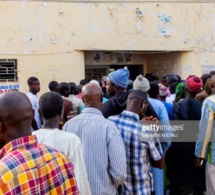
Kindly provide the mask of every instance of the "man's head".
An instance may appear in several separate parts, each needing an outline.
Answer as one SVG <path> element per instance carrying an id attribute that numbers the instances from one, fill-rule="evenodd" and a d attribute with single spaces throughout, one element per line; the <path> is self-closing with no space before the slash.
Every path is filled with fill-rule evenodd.
<path id="1" fill-rule="evenodd" d="M 147 73 L 145 76 L 146 79 L 150 82 L 155 82 L 159 81 L 159 79 L 155 73 Z"/>
<path id="2" fill-rule="evenodd" d="M 30 77 L 27 82 L 29 87 L 29 91 L 33 93 L 33 94 L 37 94 L 40 90 L 40 84 L 39 80 L 35 77 Z"/>
<path id="3" fill-rule="evenodd" d="M 151 98 L 153 98 L 157 99 L 159 94 L 159 87 L 158 83 L 153 82 L 151 83 L 150 84 L 150 91 L 149 89 L 148 93 Z"/>
<path id="4" fill-rule="evenodd" d="M 162 80 L 162 84 L 166 86 L 167 87 L 169 87 L 170 84 L 176 82 L 178 83 L 181 82 L 181 77 L 179 75 L 175 74 L 167 74 L 163 76 Z"/>
<path id="5" fill-rule="evenodd" d="M 55 92 L 48 92 L 44 94 L 40 97 L 39 104 L 40 112 L 42 116 L 45 120 L 51 119 L 57 116 L 59 116 L 59 120 L 60 120 L 62 116 L 63 104 L 63 100 L 60 94 L 59 94 Z"/>
<path id="6" fill-rule="evenodd" d="M 85 102 L 86 107 L 93 107 L 99 109 L 101 109 L 102 103 L 102 91 L 100 86 L 96 84 L 92 83 L 90 83 L 85 85 L 84 85 L 82 89 L 82 97 L 84 104 Z"/>
<path id="7" fill-rule="evenodd" d="M 65 82 L 63 82 L 59 84 L 59 92 L 62 96 L 67 97 L 69 96 L 69 84 Z"/>
<path id="8" fill-rule="evenodd" d="M 11 91 L 0 94 L 0 149 L 6 144 L 11 141 L 20 137 L 31 135 L 31 124 L 33 116 L 33 109 L 31 104 L 27 96 L 23 93 L 16 91 Z"/>
<path id="9" fill-rule="evenodd" d="M 144 114 L 145 113 L 148 106 L 147 97 L 147 93 L 142 91 L 143 90 L 135 90 L 131 92 L 130 92 L 127 99 L 127 106 L 126 110 L 133 112 L 137 114 L 142 118 Z"/>
<path id="10" fill-rule="evenodd" d="M 51 81 L 49 84 L 49 90 L 51 91 L 58 92 L 59 88 L 59 86 L 58 82 L 55 81 Z"/>
<path id="11" fill-rule="evenodd" d="M 141 90 L 145 92 L 148 92 L 149 88 L 150 90 L 150 85 L 148 80 L 144 77 L 142 76 L 144 75 L 140 75 L 138 76 L 137 76 L 133 84 L 133 89 L 136 90 Z"/>
<path id="12" fill-rule="evenodd" d="M 80 85 L 84 85 L 83 86 L 88 83 L 90 82 L 86 79 L 82 79 L 80 82 Z"/>
<path id="13" fill-rule="evenodd" d="M 121 91 L 126 90 L 127 87 L 129 83 L 129 76 L 130 74 L 127 68 L 128 67 L 125 67 L 112 72 L 108 75 L 106 88 L 107 90 L 108 95 L 113 96 L 117 94 L 117 92 Z"/>
<path id="14" fill-rule="evenodd" d="M 187 80 L 186 78 L 186 90 L 189 94 L 190 92 L 190 95 L 194 96 L 201 91 L 201 89 L 203 85 L 202 79 L 196 76 L 191 76 L 190 78 L 189 76 Z"/>
<path id="15" fill-rule="evenodd" d="M 215 75 L 213 75 L 210 80 L 211 91 L 213 95 L 214 93 L 215 95 Z"/>
<path id="16" fill-rule="evenodd" d="M 72 82 L 69 82 L 71 83 L 67 83 L 69 84 L 70 94 L 77 95 L 78 93 L 78 89 L 76 83 Z"/>

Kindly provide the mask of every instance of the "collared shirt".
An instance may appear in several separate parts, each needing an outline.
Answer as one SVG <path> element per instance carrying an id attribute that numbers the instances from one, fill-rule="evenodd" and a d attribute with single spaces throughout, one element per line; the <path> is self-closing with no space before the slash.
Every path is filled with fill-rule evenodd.
<path id="1" fill-rule="evenodd" d="M 26 136 L 14 140 L 10 142 L 3 147 L 0 152 L 0 194 L 9 195 L 28 195 L 39 194 L 43 195 L 54 194 L 78 194 L 74 173 L 74 169 L 72 164 L 66 156 L 56 150 L 46 146 L 42 144 L 38 144 L 37 140 L 35 136 Z"/>
<path id="2" fill-rule="evenodd" d="M 109 121 L 110 120 L 115 123 L 119 130 L 123 139 L 126 148 L 127 168 L 127 176 L 123 188 L 123 194 L 132 194 L 147 195 L 151 195 L 153 188 L 153 179 L 151 171 L 150 158 L 156 161 L 161 159 L 161 154 L 162 150 L 159 142 L 156 144 L 152 137 L 145 137 L 142 130 L 143 123 L 140 122 L 138 115 L 132 112 L 127 111 L 123 111 L 120 115 L 109 117 Z M 155 145 L 158 144 L 158 146 Z"/>
<path id="3" fill-rule="evenodd" d="M 89 195 L 91 194 L 89 184 L 87 177 L 86 170 L 84 163 L 83 154 L 83 147 L 82 147 L 80 139 L 75 135 L 71 133 L 62 131 L 56 128 L 57 129 L 41 129 L 33 132 L 33 133 L 37 138 L 39 143 L 42 143 L 52 147 L 55 148 L 69 157 L 74 166 L 75 175 L 80 195 Z"/>
<path id="4" fill-rule="evenodd" d="M 113 123 L 108 120 L 104 118 L 100 110 L 93 108 L 88 107 L 83 110 L 81 114 L 75 117 L 70 120 L 63 126 L 63 130 L 76 134 L 81 140 L 83 147 L 84 159 L 91 190 L 92 195 L 113 195 L 117 192 L 116 188 L 123 183 L 126 176 L 126 157 L 124 144 L 120 134 L 117 128 Z"/>
<path id="5" fill-rule="evenodd" d="M 201 114 L 201 118 L 199 127 L 199 131 L 198 138 L 196 144 L 195 150 L 195 154 L 197 157 L 206 158 L 209 163 L 215 165 L 215 127 L 214 123 L 215 107 L 215 95 L 214 95 L 205 99 L 202 106 Z"/>

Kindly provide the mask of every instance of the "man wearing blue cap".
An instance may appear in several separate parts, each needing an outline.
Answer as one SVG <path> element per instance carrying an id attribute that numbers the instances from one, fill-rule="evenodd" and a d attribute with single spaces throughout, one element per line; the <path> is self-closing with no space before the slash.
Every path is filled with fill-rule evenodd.
<path id="1" fill-rule="evenodd" d="M 112 72 L 108 75 L 106 88 L 108 94 L 111 98 L 106 102 L 102 105 L 102 110 L 101 110 L 105 118 L 107 118 L 110 116 L 119 114 L 124 110 L 126 109 L 126 102 L 129 92 L 126 90 L 129 83 L 129 78 L 130 74 L 127 68 L 128 67 L 125 67 Z"/>

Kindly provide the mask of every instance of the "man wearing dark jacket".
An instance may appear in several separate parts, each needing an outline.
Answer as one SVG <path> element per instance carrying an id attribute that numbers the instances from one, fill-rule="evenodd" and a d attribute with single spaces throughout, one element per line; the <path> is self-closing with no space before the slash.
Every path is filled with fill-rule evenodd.
<path id="1" fill-rule="evenodd" d="M 102 105 L 102 110 L 101 110 L 105 118 L 107 118 L 110 116 L 116 115 L 121 113 L 122 111 L 126 109 L 126 103 L 127 97 L 129 93 L 126 89 L 129 83 L 129 81 L 128 79 L 130 74 L 127 68 L 128 67 L 125 67 L 112 72 L 108 75 L 106 87 L 108 95 L 111 97 L 109 100 Z"/>

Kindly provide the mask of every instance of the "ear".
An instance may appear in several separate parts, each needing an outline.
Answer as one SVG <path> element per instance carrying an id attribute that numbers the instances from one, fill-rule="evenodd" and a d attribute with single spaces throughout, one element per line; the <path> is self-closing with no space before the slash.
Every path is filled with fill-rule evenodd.
<path id="1" fill-rule="evenodd" d="M 149 104 L 148 101 L 144 101 L 142 104 L 141 109 L 141 113 L 144 115 L 147 109 Z"/>
<path id="2" fill-rule="evenodd" d="M 115 85 L 114 86 L 114 91 L 118 91 L 119 87 Z"/>

